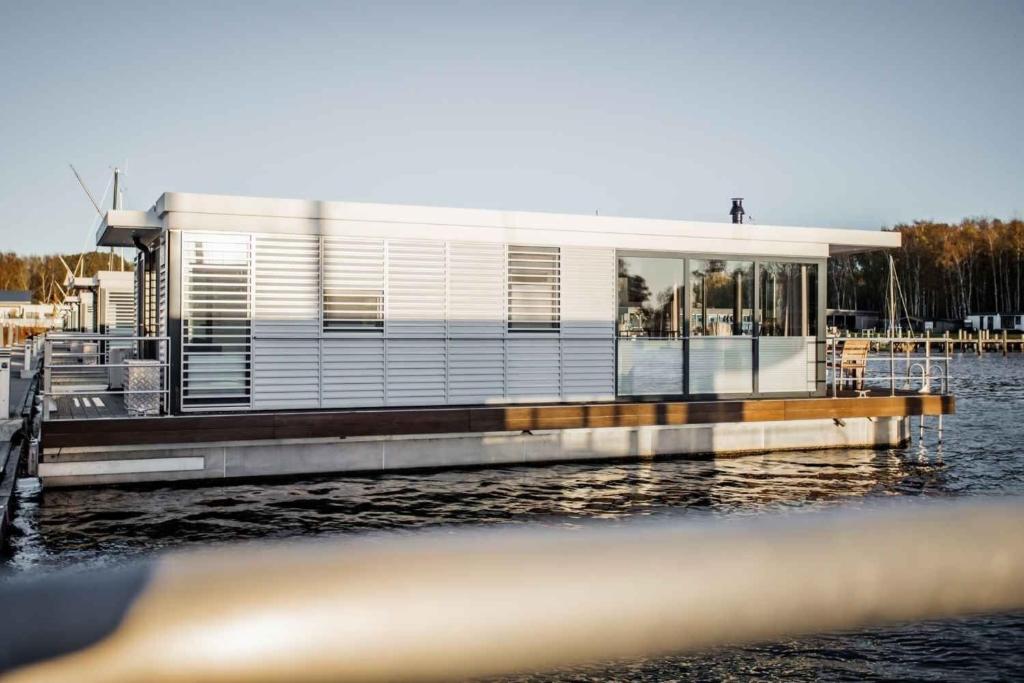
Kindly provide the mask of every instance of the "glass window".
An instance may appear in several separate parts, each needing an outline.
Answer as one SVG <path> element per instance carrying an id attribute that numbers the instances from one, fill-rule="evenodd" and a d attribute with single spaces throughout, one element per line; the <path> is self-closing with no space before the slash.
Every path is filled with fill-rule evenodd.
<path id="1" fill-rule="evenodd" d="M 807 318 L 807 328 L 806 332 L 808 336 L 816 336 L 818 332 L 818 276 L 819 266 L 816 264 L 805 264 L 807 286 L 806 303 L 805 307 Z"/>
<path id="2" fill-rule="evenodd" d="M 685 273 L 683 260 L 670 258 L 620 257 L 618 261 L 617 296 L 618 304 L 617 325 L 618 337 L 678 338 L 681 334 L 683 313 L 683 285 Z"/>
<path id="3" fill-rule="evenodd" d="M 817 266 L 813 264 L 774 262 L 763 262 L 761 266 L 760 309 L 760 336 L 811 336 L 817 333 Z"/>
<path id="4" fill-rule="evenodd" d="M 715 259 L 693 259 L 690 263 L 691 278 L 690 282 L 692 306 L 691 317 L 691 336 L 751 336 L 753 331 L 753 262 Z"/>
<path id="5" fill-rule="evenodd" d="M 510 246 L 508 248 L 508 330 L 514 332 L 557 332 L 560 325 L 560 251 L 558 247 Z"/>

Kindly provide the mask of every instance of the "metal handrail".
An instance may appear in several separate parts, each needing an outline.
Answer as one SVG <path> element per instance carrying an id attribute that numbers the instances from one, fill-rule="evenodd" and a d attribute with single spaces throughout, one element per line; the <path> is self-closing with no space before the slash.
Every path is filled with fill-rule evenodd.
<path id="1" fill-rule="evenodd" d="M 156 414 L 165 414 L 170 403 L 170 389 L 169 336 L 145 336 L 110 333 L 59 332 L 46 334 L 43 340 L 43 360 L 41 366 L 43 378 L 40 394 L 43 399 L 43 420 L 51 419 L 51 403 L 56 397 L 123 396 L 127 400 L 132 396 L 158 396 Z M 156 369 L 158 376 L 158 389 L 112 388 L 113 378 L 110 372 L 116 368 L 129 369 L 129 364 L 109 362 L 111 351 L 117 349 L 138 353 L 143 343 L 158 345 L 157 359 L 124 359 L 126 360 L 147 360 L 146 367 Z M 84 377 L 97 372 L 106 374 L 107 387 L 93 385 L 75 387 L 75 382 L 81 382 Z M 97 349 L 63 350 L 67 345 L 76 343 L 84 345 L 95 345 Z M 55 387 L 57 379 L 63 379 L 68 382 Z M 67 359 L 76 358 L 83 362 L 69 363 Z M 141 408 L 143 414 L 149 414 L 149 406 Z"/>
<path id="2" fill-rule="evenodd" d="M 12 657 L 11 683 L 158 681 L 408 681 L 453 680 L 563 667 L 595 661 L 655 656 L 822 632 L 1024 609 L 1024 499 L 1002 498 L 894 505 L 796 515 L 781 513 L 741 519 L 689 519 L 564 530 L 537 527 L 425 532 L 364 539 L 234 547 L 165 555 L 146 565 L 49 573 L 31 582 L 1 582 L 0 658 Z"/>
<path id="3" fill-rule="evenodd" d="M 848 384 L 864 387 L 868 381 L 888 381 L 890 395 L 896 395 L 898 381 L 910 386 L 915 379 L 913 372 L 914 367 L 923 367 L 923 372 L 916 378 L 920 383 L 919 393 L 931 393 L 932 382 L 938 382 L 940 395 L 949 395 L 949 366 L 954 357 L 945 353 L 941 355 L 931 355 L 931 344 L 946 345 L 952 340 L 941 337 L 861 337 L 831 336 L 826 338 L 827 352 L 826 371 L 832 375 L 829 381 L 834 399 L 838 397 L 840 389 Z M 869 342 L 867 355 L 864 359 L 863 377 L 842 377 L 840 344 L 852 340 Z M 888 375 L 868 375 L 868 368 L 871 363 L 886 363 L 889 367 Z M 908 346 L 924 345 L 924 354 L 913 353 L 909 350 L 898 354 L 895 349 L 898 344 Z M 888 354 L 872 356 L 870 343 L 888 346 Z M 897 365 L 901 362 L 906 363 L 906 374 L 897 374 Z M 932 363 L 941 364 L 941 373 L 933 374 Z"/>

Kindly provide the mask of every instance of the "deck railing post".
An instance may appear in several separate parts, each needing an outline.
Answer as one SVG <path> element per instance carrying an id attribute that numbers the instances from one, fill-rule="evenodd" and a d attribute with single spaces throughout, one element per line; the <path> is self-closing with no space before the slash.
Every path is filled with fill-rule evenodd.
<path id="1" fill-rule="evenodd" d="M 836 350 L 838 338 L 833 336 L 830 340 L 829 352 L 830 354 L 830 363 L 832 374 L 832 397 L 837 399 L 838 392 L 837 390 L 838 386 L 837 379 L 838 373 L 838 369 L 836 365 Z"/>
<path id="2" fill-rule="evenodd" d="M 925 368 L 924 385 L 923 389 L 930 391 L 930 369 L 931 355 L 930 351 L 931 347 L 930 339 L 930 335 L 926 335 L 925 352 Z"/>
<path id="3" fill-rule="evenodd" d="M 895 368 L 896 366 L 895 343 L 895 339 L 891 334 L 889 338 L 890 364 L 890 386 L 891 396 L 895 396 L 896 384 Z"/>
<path id="4" fill-rule="evenodd" d="M 52 390 L 52 341 L 48 335 L 44 338 L 43 373 L 43 419 L 49 419 L 49 403 Z"/>

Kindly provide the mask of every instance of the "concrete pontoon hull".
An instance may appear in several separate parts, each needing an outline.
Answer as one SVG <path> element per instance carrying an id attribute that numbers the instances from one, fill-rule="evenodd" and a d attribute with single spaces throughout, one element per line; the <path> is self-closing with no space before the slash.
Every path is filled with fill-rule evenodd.
<path id="1" fill-rule="evenodd" d="M 119 446 L 115 445 L 46 448 L 38 473 L 46 487 L 84 486 L 149 482 L 309 475 L 352 472 L 367 473 L 414 469 L 531 464 L 552 462 L 669 457 L 723 456 L 778 450 L 891 447 L 905 443 L 909 436 L 907 417 L 852 417 L 854 418 L 681 425 L 539 430 L 511 432 L 369 436 Z"/>

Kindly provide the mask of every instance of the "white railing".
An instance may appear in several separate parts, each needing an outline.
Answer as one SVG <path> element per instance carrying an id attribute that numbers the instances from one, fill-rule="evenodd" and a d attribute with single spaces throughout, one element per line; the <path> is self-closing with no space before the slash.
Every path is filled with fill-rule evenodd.
<path id="1" fill-rule="evenodd" d="M 169 390 L 168 337 L 83 333 L 48 333 L 42 341 L 42 385 L 43 419 L 72 419 L 86 417 L 123 417 L 165 415 L 169 405 Z"/>
<path id="2" fill-rule="evenodd" d="M 836 337 L 827 338 L 827 380 L 834 398 L 844 389 L 866 394 L 872 391 L 886 391 L 891 397 L 900 392 L 913 391 L 923 394 L 935 393 L 943 395 L 949 394 L 950 366 L 953 357 L 949 349 L 950 339 L 939 337 L 863 337 Z M 854 365 L 844 365 L 844 346 L 849 341 L 868 342 L 866 358 Z M 933 352 L 933 346 L 937 346 L 942 352 L 937 354 Z"/>

